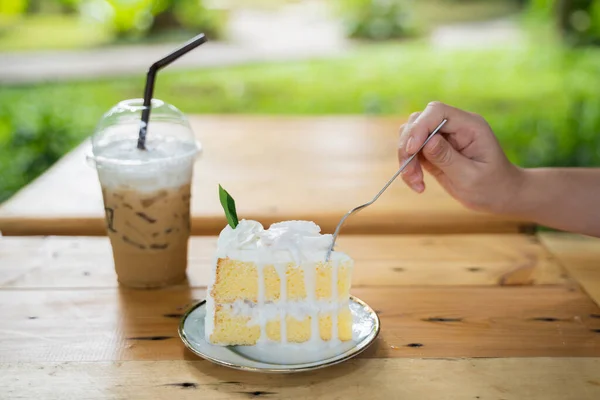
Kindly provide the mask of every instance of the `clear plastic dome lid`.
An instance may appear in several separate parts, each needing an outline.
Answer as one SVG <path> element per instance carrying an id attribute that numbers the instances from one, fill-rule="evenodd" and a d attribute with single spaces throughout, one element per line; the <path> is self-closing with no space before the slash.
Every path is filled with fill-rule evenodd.
<path id="1" fill-rule="evenodd" d="M 141 150 L 137 148 L 138 137 L 141 124 L 141 113 L 144 108 L 142 99 L 133 99 L 120 102 L 106 113 L 100 120 L 92 137 L 92 148 L 93 158 L 96 164 L 144 164 L 176 159 L 184 157 L 195 157 L 201 149 L 200 143 L 196 139 L 187 119 L 183 113 L 174 106 L 157 99 L 152 99 L 150 118 L 147 129 L 146 140 L 146 150 Z"/>

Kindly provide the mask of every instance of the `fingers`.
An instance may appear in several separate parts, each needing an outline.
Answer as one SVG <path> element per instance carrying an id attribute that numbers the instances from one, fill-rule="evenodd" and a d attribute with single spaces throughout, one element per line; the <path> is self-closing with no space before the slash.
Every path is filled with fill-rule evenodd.
<path id="1" fill-rule="evenodd" d="M 453 173 L 460 174 L 460 169 L 467 167 L 466 163 L 467 159 L 456 150 L 465 146 L 473 140 L 469 132 L 475 132 L 478 122 L 471 113 L 437 102 L 430 102 L 422 113 L 413 113 L 402 129 L 398 154 L 399 162 L 403 162 L 418 150 L 428 137 L 445 118 L 447 121 L 439 132 L 448 135 L 448 140 L 441 135 L 435 135 L 423 150 L 423 156 L 438 173 Z M 407 185 L 417 192 L 424 191 L 423 170 L 421 163 L 417 157 L 408 165 L 402 174 L 402 178 Z"/>
<path id="2" fill-rule="evenodd" d="M 445 174 L 451 176 L 461 176 L 465 170 L 469 168 L 468 159 L 461 154 L 441 135 L 436 135 L 424 146 L 422 153 L 423 157 L 433 166 Z"/>
<path id="3" fill-rule="evenodd" d="M 406 168 L 401 175 L 404 182 L 413 190 L 418 193 L 422 193 L 425 189 L 423 177 L 423 171 L 418 158 L 415 158 Z"/>
<path id="4" fill-rule="evenodd" d="M 465 127 L 473 123 L 471 114 L 462 110 L 449 106 L 439 102 L 431 102 L 412 124 L 407 124 L 404 134 L 406 146 L 405 150 L 407 154 L 414 154 L 419 148 L 433 130 L 441 123 L 443 119 L 447 119 L 447 121 L 440 131 L 441 133 L 454 134 Z"/>
<path id="5" fill-rule="evenodd" d="M 401 175 L 404 182 L 415 191 L 419 193 L 423 192 L 425 188 L 423 180 L 423 172 L 418 158 L 415 158 L 405 169 Z M 417 120 L 421 113 L 412 113 L 406 124 L 403 125 L 400 136 L 400 144 L 398 150 L 398 158 L 401 165 L 410 155 L 406 151 L 406 146 L 408 145 L 406 132 L 415 121 Z"/>
<path id="6" fill-rule="evenodd" d="M 435 178 L 438 179 L 439 177 L 443 176 L 443 172 L 424 157 L 423 152 L 418 155 L 422 168 Z"/>
<path id="7" fill-rule="evenodd" d="M 417 119 L 421 114 L 421 112 L 413 112 L 409 117 L 406 123 L 401 126 L 400 131 L 400 137 L 399 148 L 403 150 L 406 146 L 408 137 L 407 133 L 410 127 Z"/>

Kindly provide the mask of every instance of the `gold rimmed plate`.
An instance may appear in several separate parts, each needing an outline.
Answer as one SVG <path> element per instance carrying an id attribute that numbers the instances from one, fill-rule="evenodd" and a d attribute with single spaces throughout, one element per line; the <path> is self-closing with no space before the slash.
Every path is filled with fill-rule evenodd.
<path id="1" fill-rule="evenodd" d="M 322 343 L 311 345 L 270 343 L 254 346 L 218 346 L 210 344 L 206 341 L 204 332 L 205 328 L 204 321 L 206 313 L 206 305 L 204 301 L 194 306 L 183 316 L 179 328 L 179 334 L 186 347 L 196 355 L 220 365 L 241 370 L 268 373 L 290 373 L 314 370 L 341 363 L 361 353 L 376 339 L 380 330 L 380 322 L 378 316 L 368 305 L 358 298 L 350 296 L 350 308 L 353 318 L 353 339 L 345 342 L 329 343 Z"/>

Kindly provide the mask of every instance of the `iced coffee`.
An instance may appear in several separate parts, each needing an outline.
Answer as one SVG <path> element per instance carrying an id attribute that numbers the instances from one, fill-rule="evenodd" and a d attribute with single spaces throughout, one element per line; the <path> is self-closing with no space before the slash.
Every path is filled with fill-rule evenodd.
<path id="1" fill-rule="evenodd" d="M 126 286 L 144 288 L 160 287 L 177 283 L 185 279 L 186 274 L 188 241 L 190 233 L 190 207 L 193 166 L 199 148 L 184 117 L 176 109 L 161 102 L 155 101 L 153 113 L 156 120 L 151 122 L 145 151 L 136 148 L 136 136 L 140 118 L 119 118 L 99 127 L 93 139 L 93 155 L 103 195 L 107 232 L 111 243 L 115 266 L 119 282 Z M 135 107 L 121 103 L 116 113 L 129 114 L 121 108 Z M 162 111 L 169 115 L 170 119 L 161 114 L 161 108 L 168 108 Z"/>

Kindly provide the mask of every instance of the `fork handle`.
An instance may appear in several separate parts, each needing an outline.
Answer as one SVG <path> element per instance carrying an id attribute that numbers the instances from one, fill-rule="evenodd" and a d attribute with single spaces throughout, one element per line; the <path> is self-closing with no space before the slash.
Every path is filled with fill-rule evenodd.
<path id="1" fill-rule="evenodd" d="M 398 170 L 386 184 L 371 201 L 360 206 L 354 208 L 345 214 L 338 224 L 334 232 L 331 245 L 327 251 L 325 261 L 328 262 L 335 245 L 338 236 L 342 226 L 346 219 L 354 213 L 361 210 L 374 203 L 394 181 L 425 146 L 432 138 L 443 126 L 447 121 L 447 119 L 443 119 L 442 121 L 426 139 L 416 152 L 405 161 L 403 163 Z"/>

